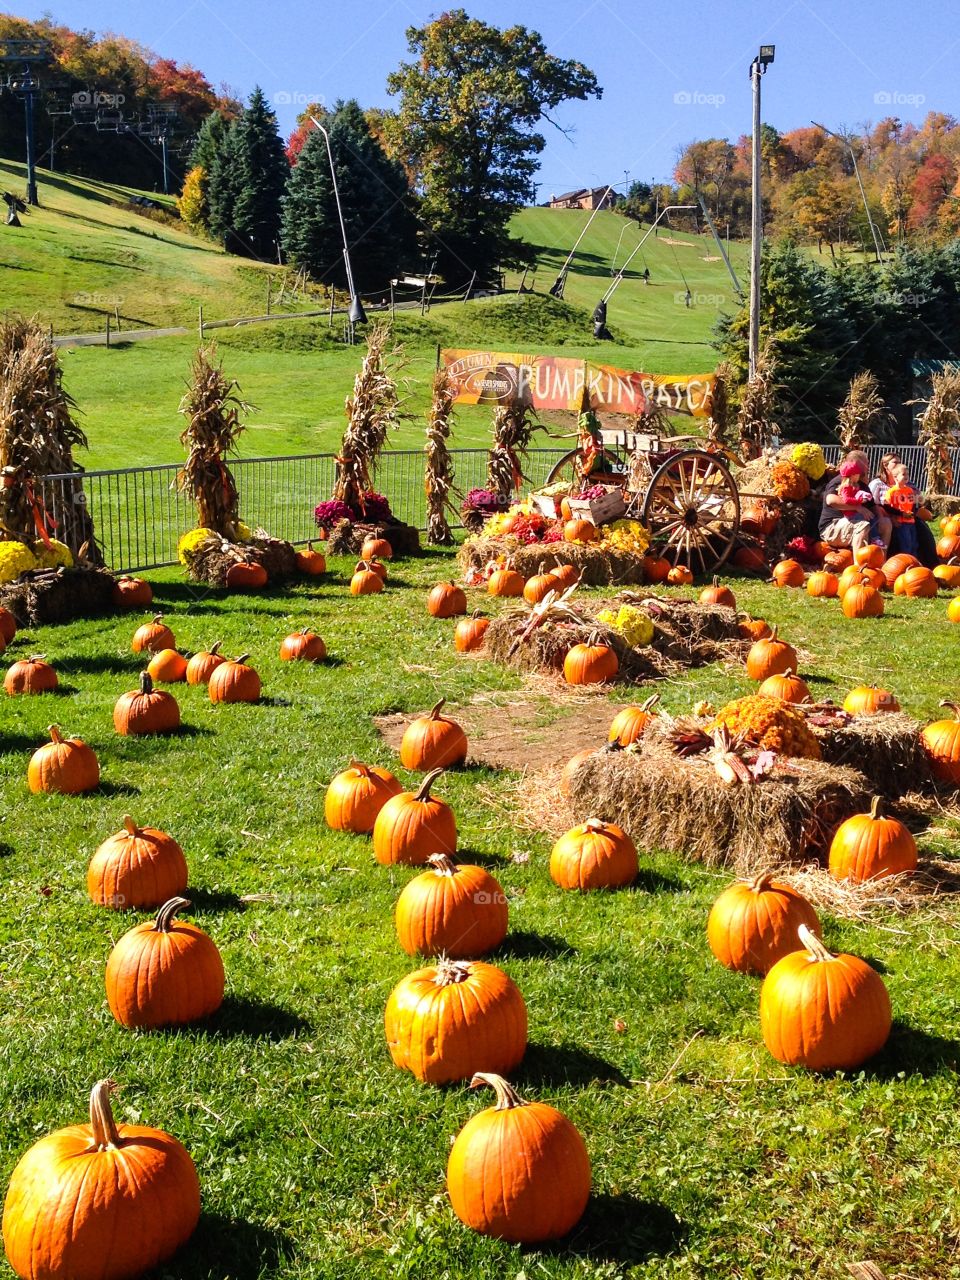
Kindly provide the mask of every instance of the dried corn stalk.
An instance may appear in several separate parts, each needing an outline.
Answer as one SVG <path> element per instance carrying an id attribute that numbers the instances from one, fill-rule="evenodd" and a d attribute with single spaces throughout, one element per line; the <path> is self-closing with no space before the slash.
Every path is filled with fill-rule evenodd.
<path id="1" fill-rule="evenodd" d="M 776 358 L 769 343 L 761 350 L 754 375 L 742 388 L 737 423 L 740 454 L 745 462 L 759 457 L 770 443 L 771 437 L 780 430 L 774 420 L 779 389 L 776 379 Z"/>
<path id="2" fill-rule="evenodd" d="M 488 487 L 508 504 L 513 493 L 519 490 L 523 481 L 522 460 L 525 456 L 533 434 L 541 426 L 530 407 L 522 404 L 497 406 L 494 412 L 493 423 L 494 444 L 489 454 L 488 465 Z"/>
<path id="3" fill-rule="evenodd" d="M 950 494 L 954 488 L 955 477 L 951 459 L 951 450 L 960 446 L 960 369 L 948 369 L 933 375 L 931 397 L 919 419 L 919 442 L 925 446 L 927 459 L 927 492 L 935 494 Z"/>
<path id="4" fill-rule="evenodd" d="M 435 373 L 432 386 L 432 398 L 427 419 L 425 452 L 426 458 L 425 487 L 427 503 L 427 527 L 428 539 L 432 544 L 449 546 L 454 540 L 447 516 L 447 510 L 456 511 L 451 495 L 457 492 L 454 488 L 454 467 L 448 444 L 457 389 L 445 366 L 439 366 Z"/>
<path id="5" fill-rule="evenodd" d="M 344 502 L 355 511 L 364 511 L 364 495 L 373 489 L 372 477 L 380 454 L 384 448 L 389 430 L 398 428 L 402 419 L 398 376 L 405 365 L 402 347 L 398 344 L 388 351 L 389 331 L 385 324 L 376 324 L 367 335 L 367 350 L 360 370 L 355 378 L 353 392 L 346 400 L 347 425 L 336 461 L 337 469 L 333 497 Z"/>
<path id="6" fill-rule="evenodd" d="M 244 429 L 241 416 L 255 409 L 240 397 L 238 382 L 227 377 L 217 356 L 215 343 L 198 349 L 194 357 L 189 387 L 178 409 L 188 418 L 188 424 L 179 438 L 187 450 L 187 460 L 177 476 L 177 487 L 195 500 L 198 512 L 198 526 L 212 530 L 231 542 L 238 542 L 239 496 L 232 474 L 224 461 L 231 451 L 235 451 L 237 439 Z"/>
<path id="7" fill-rule="evenodd" d="M 734 380 L 734 371 L 729 362 L 723 361 L 716 368 L 711 399 L 711 413 L 706 426 L 707 439 L 719 449 L 727 449 L 730 444 L 731 414 L 730 395 Z"/>
<path id="8" fill-rule="evenodd" d="M 871 444 L 890 443 L 894 440 L 895 419 L 887 407 L 880 392 L 877 378 L 869 371 L 861 371 L 851 380 L 847 396 L 838 413 L 838 431 L 840 442 L 845 450 L 863 449 Z"/>

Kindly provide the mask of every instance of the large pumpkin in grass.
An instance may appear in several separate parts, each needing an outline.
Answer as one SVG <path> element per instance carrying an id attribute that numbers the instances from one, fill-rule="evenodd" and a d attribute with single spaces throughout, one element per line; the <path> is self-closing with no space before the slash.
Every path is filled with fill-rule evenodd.
<path id="1" fill-rule="evenodd" d="M 230 565 L 226 573 L 225 584 L 229 590 L 260 590 L 268 584 L 268 572 L 264 565 L 255 561 L 236 561 Z"/>
<path id="2" fill-rule="evenodd" d="M 666 580 L 669 585 L 692 585 L 694 579 L 694 575 L 688 566 L 681 564 L 671 567 Z"/>
<path id="3" fill-rule="evenodd" d="M 929 762 L 932 772 L 937 779 L 954 787 L 960 788 L 960 708 L 954 703 L 943 701 L 940 705 L 951 709 L 954 713 L 954 718 L 939 720 L 927 725 L 921 732 L 921 744 Z"/>
<path id="4" fill-rule="evenodd" d="M 849 548 L 836 548 L 828 551 L 824 556 L 823 567 L 834 573 L 839 574 L 846 568 L 853 563 L 853 554 Z"/>
<path id="5" fill-rule="evenodd" d="M 397 984 L 387 1000 L 384 1023 L 387 1045 L 395 1065 L 427 1083 L 444 1084 L 469 1078 L 485 1064 L 491 1071 L 510 1071 L 521 1062 L 527 1044 L 527 1011 L 522 995 L 514 982 L 499 968 L 479 960 L 448 960 L 441 958 L 438 963 L 410 973 Z"/>
<path id="6" fill-rule="evenodd" d="M 913 598 L 930 598 L 936 596 L 938 589 L 938 582 L 931 570 L 923 566 L 913 566 L 905 571 L 895 583 L 895 590 L 898 582 L 903 584 L 900 594 Z"/>
<path id="7" fill-rule="evenodd" d="M 167 648 L 176 649 L 174 633 L 163 621 L 163 615 L 157 614 L 151 622 L 143 624 L 135 631 L 131 644 L 132 652 L 146 652 L 155 653 Z"/>
<path id="8" fill-rule="evenodd" d="M 940 587 L 951 589 L 960 587 L 960 559 L 953 557 L 946 564 L 938 565 L 932 570 L 934 576 L 937 580 Z"/>
<path id="9" fill-rule="evenodd" d="M 828 570 L 819 570 L 810 574 L 806 583 L 807 594 L 815 598 L 833 598 L 837 596 L 839 591 L 839 578 Z"/>
<path id="10" fill-rule="evenodd" d="M 154 1270 L 177 1252 L 193 1233 L 200 1216 L 200 1188 L 195 1167 L 186 1149 L 166 1132 L 141 1125 L 116 1125 L 109 1099 L 116 1086 L 112 1080 L 101 1080 L 90 1093 L 89 1124 L 72 1125 L 44 1136 L 30 1148 L 15 1167 L 7 1191 L 3 1214 L 3 1240 L 9 1265 L 22 1280 L 128 1280 Z"/>
<path id="11" fill-rule="evenodd" d="M 699 602 L 704 605 L 721 606 L 736 609 L 736 598 L 732 590 L 727 586 L 721 584 L 719 577 L 714 576 L 712 583 L 700 593 Z"/>
<path id="12" fill-rule="evenodd" d="M 213 673 L 226 659 L 218 652 L 222 643 L 217 641 L 207 650 L 199 651 L 188 660 L 185 675 L 187 684 L 192 686 L 207 685 Z"/>
<path id="13" fill-rule="evenodd" d="M 956 534 L 940 536 L 936 544 L 937 553 L 941 559 L 948 561 L 952 558 L 960 555 L 960 535 Z"/>
<path id="14" fill-rule="evenodd" d="M 261 695 L 261 682 L 258 672 L 247 663 L 248 654 L 243 654 L 234 659 L 226 660 L 215 668 L 208 682 L 209 699 L 213 703 L 257 702 Z"/>
<path id="15" fill-rule="evenodd" d="M 563 667 L 564 678 L 568 683 L 576 685 L 607 682 L 614 679 L 619 669 L 619 660 L 614 650 L 597 639 L 592 642 L 580 643 L 572 646 L 565 656 Z"/>
<path id="16" fill-rule="evenodd" d="M 523 594 L 525 582 L 523 576 L 513 568 L 503 567 L 493 571 L 487 583 L 487 591 L 491 596 L 500 597 L 517 597 Z"/>
<path id="17" fill-rule="evenodd" d="M 384 577 L 372 568 L 368 562 L 360 561 L 356 567 L 349 586 L 350 594 L 356 596 L 368 594 L 376 594 L 382 591 L 384 586 Z"/>
<path id="18" fill-rule="evenodd" d="M 565 590 L 569 587 L 576 584 L 580 581 L 580 572 L 574 564 L 565 562 L 556 564 L 550 571 L 560 584 L 561 589 Z"/>
<path id="19" fill-rule="evenodd" d="M 188 664 L 187 660 L 175 649 L 164 649 L 154 653 L 148 664 L 147 671 L 153 680 L 162 683 L 177 683 L 185 680 Z"/>
<path id="20" fill-rule="evenodd" d="M 917 864 L 917 846 L 913 836 L 901 821 L 882 815 L 880 797 L 874 797 L 869 813 L 854 815 L 840 824 L 833 837 L 829 852 L 829 873 L 836 879 L 856 884 L 916 870 Z"/>
<path id="21" fill-rule="evenodd" d="M 781 674 L 798 668 L 798 655 L 793 647 L 779 638 L 778 629 L 774 626 L 769 637 L 755 641 L 748 652 L 746 659 L 746 672 L 750 679 L 761 682 L 773 675 Z"/>
<path id="22" fill-rule="evenodd" d="M 482 615 L 476 610 L 472 617 L 462 619 L 457 623 L 454 633 L 454 647 L 457 652 L 473 652 L 482 649 L 484 645 L 486 632 L 490 625 L 491 619 Z"/>
<path id="23" fill-rule="evenodd" d="M 447 854 L 432 854 L 428 860 L 430 869 L 415 877 L 405 886 L 398 899 L 395 910 L 395 922 L 400 945 L 410 955 L 444 955 L 451 959 L 470 958 L 483 955 L 497 947 L 506 936 L 508 925 L 508 903 L 500 884 L 482 867 L 458 863 Z"/>
<path id="24" fill-rule="evenodd" d="M 139 689 L 122 694 L 114 706 L 113 720 L 116 732 L 122 735 L 146 735 L 171 732 L 180 726 L 180 713 L 178 703 L 172 694 L 154 689 L 151 675 L 146 671 L 141 674 Z"/>
<path id="25" fill-rule="evenodd" d="M 960 535 L 960 514 L 954 514 L 944 518 L 941 523 L 941 536 L 955 536 Z"/>
<path id="26" fill-rule="evenodd" d="M 582 1218 L 591 1191 L 591 1167 L 587 1150 L 579 1131 L 562 1113 L 545 1104 L 525 1102 L 502 1076 L 484 1071 L 474 1075 L 470 1086 L 490 1085 L 496 1091 L 496 1105 L 473 1116 L 460 1131 L 451 1149 L 447 1167 L 447 1186 L 453 1211 L 464 1224 L 481 1234 L 508 1241 L 533 1245 L 567 1235 Z"/>
<path id="27" fill-rule="evenodd" d="M 661 555 L 654 552 L 644 557 L 642 562 L 645 580 L 652 584 L 665 582 L 671 567 L 670 561 Z"/>
<path id="28" fill-rule="evenodd" d="M 387 801 L 379 811 L 373 829 L 373 851 L 378 862 L 385 865 L 399 863 L 422 866 L 433 853 L 455 854 L 457 845 L 457 828 L 454 814 L 451 807 L 431 793 L 432 785 L 443 771 L 436 769 L 426 775 L 417 792 L 401 792 Z"/>
<path id="29" fill-rule="evenodd" d="M 366 834 L 372 832 L 377 815 L 388 800 L 402 792 L 402 786 L 389 770 L 354 761 L 331 780 L 325 795 L 325 819 L 331 829 Z"/>
<path id="30" fill-rule="evenodd" d="M 561 588 L 558 578 L 551 572 L 547 571 L 544 564 L 540 564 L 537 573 L 527 580 L 523 589 L 523 597 L 529 604 L 537 604 L 551 592 L 559 592 Z"/>
<path id="31" fill-rule="evenodd" d="M 402 766 L 411 770 L 436 770 L 463 763 L 467 756 L 468 744 L 465 732 L 455 720 L 441 714 L 446 698 L 441 698 L 428 714 L 416 718 L 407 726 L 402 737 L 399 754 Z"/>
<path id="32" fill-rule="evenodd" d="M 775 585 L 782 588 L 787 587 L 799 587 L 803 585 L 806 577 L 804 568 L 798 561 L 791 559 L 784 559 L 777 563 L 772 570 L 772 578 Z"/>
<path id="33" fill-rule="evenodd" d="M 433 587 L 427 598 L 427 611 L 431 616 L 439 618 L 447 618 L 465 614 L 467 610 L 467 602 L 465 592 L 452 581 L 444 583 L 440 583 Z"/>
<path id="34" fill-rule="evenodd" d="M 0 607 L 0 639 L 5 645 L 9 645 L 13 640 L 17 632 L 17 624 L 16 619 L 12 613 L 4 607 Z"/>
<path id="35" fill-rule="evenodd" d="M 322 576 L 326 571 L 326 559 L 322 552 L 314 549 L 312 542 L 308 542 L 305 549 L 296 552 L 296 564 L 299 571 L 308 576 Z"/>
<path id="36" fill-rule="evenodd" d="M 326 657 L 327 652 L 325 643 L 321 637 L 309 628 L 304 628 L 299 631 L 286 636 L 280 645 L 279 656 L 282 661 L 304 661 L 314 663 L 323 661 Z"/>
<path id="37" fill-rule="evenodd" d="M 864 583 L 852 586 L 844 592 L 841 598 L 841 609 L 845 616 L 851 619 L 873 618 L 881 616 L 884 612 L 884 605 L 883 598 L 877 589 Z"/>
<path id="38" fill-rule="evenodd" d="M 949 601 L 947 612 L 947 617 L 950 622 L 956 624 L 960 623 L 960 595 Z"/>
<path id="39" fill-rule="evenodd" d="M 858 566 L 881 569 L 886 560 L 884 548 L 871 543 L 865 543 L 854 550 L 854 564 Z"/>
<path id="40" fill-rule="evenodd" d="M 639 869 L 637 851 L 633 842 L 619 826 L 593 818 L 568 831 L 554 844 L 550 858 L 550 876 L 563 889 L 586 891 L 622 887 L 631 883 L 636 879 Z"/>
<path id="41" fill-rule="evenodd" d="M 113 590 L 113 603 L 117 606 L 123 608 L 147 607 L 153 602 L 153 593 L 151 585 L 143 579 L 122 574 L 116 581 Z"/>
<path id="42" fill-rule="evenodd" d="M 738 633 L 742 639 L 748 640 L 752 643 L 772 636 L 772 627 L 763 619 L 752 618 L 748 615 L 743 615 L 737 620 Z"/>
<path id="43" fill-rule="evenodd" d="M 387 539 L 368 534 L 362 545 L 360 554 L 362 559 L 367 561 L 375 559 L 386 560 L 392 559 L 394 553 L 392 545 Z"/>
<path id="44" fill-rule="evenodd" d="M 833 955 L 807 927 L 799 926 L 800 948 L 777 962 L 765 977 L 760 996 L 760 1022 L 765 1045 L 776 1060 L 817 1071 L 854 1070 L 884 1047 L 892 1025 L 891 1000 L 881 977 L 861 958 L 846 954 Z"/>
<path id="45" fill-rule="evenodd" d="M 8 695 L 30 695 L 51 692 L 57 689 L 59 682 L 57 674 L 53 666 L 46 662 L 38 654 L 20 660 L 12 664 L 4 677 L 4 689 Z"/>
<path id="46" fill-rule="evenodd" d="M 638 740 L 656 713 L 654 709 L 659 701 L 659 694 L 653 694 L 640 705 L 624 707 L 612 719 L 608 734 L 608 742 L 617 742 L 620 746 L 625 747 Z"/>
<path id="47" fill-rule="evenodd" d="M 854 688 L 846 696 L 842 705 L 844 711 L 852 715 L 872 715 L 885 712 L 900 712 L 900 705 L 895 696 L 887 690 L 874 685 L 861 685 Z"/>
<path id="48" fill-rule="evenodd" d="M 33 753 L 28 766 L 28 786 L 32 793 L 48 792 L 64 794 L 77 794 L 95 790 L 100 784 L 100 770 L 95 751 L 79 738 L 63 738 L 58 726 L 52 725 L 48 730 L 51 740 Z"/>
<path id="49" fill-rule="evenodd" d="M 797 929 L 804 924 L 815 934 L 820 935 L 820 926 L 816 911 L 809 901 L 789 885 L 774 880 L 772 872 L 764 870 L 747 882 L 736 882 L 723 891 L 713 904 L 707 922 L 707 940 L 713 954 L 725 967 L 739 972 L 763 975 L 778 961 L 797 949 Z"/>
<path id="50" fill-rule="evenodd" d="M 183 894 L 187 888 L 188 870 L 182 847 L 170 836 L 155 827 L 141 827 L 128 815 L 123 818 L 123 829 L 102 842 L 93 855 L 87 871 L 87 889 L 89 897 L 96 905 L 117 909 L 155 909 L 172 898 Z"/>
<path id="51" fill-rule="evenodd" d="M 888 589 L 893 590 L 896 580 L 901 574 L 905 573 L 907 569 L 918 566 L 920 562 L 913 556 L 906 553 L 899 553 L 887 559 L 881 567 L 885 577 Z"/>

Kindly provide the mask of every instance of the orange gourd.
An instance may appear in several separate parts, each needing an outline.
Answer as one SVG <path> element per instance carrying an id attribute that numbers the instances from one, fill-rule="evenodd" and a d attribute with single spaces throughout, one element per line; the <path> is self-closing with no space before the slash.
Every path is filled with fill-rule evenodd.
<path id="1" fill-rule="evenodd" d="M 791 559 L 783 559 L 775 565 L 772 572 L 772 578 L 775 585 L 782 588 L 787 587 L 799 587 L 804 585 L 806 575 L 802 565 L 798 561 Z"/>
<path id="2" fill-rule="evenodd" d="M 17 622 L 15 617 L 9 610 L 4 607 L 0 606 L 0 636 L 5 646 L 10 644 L 16 636 L 17 630 Z"/>
<path id="3" fill-rule="evenodd" d="M 722 892 L 712 906 L 707 923 L 707 941 L 716 959 L 727 968 L 738 972 L 765 975 L 776 962 L 797 949 L 797 930 L 802 924 L 819 936 L 821 931 L 818 916 L 812 904 L 792 887 L 774 880 L 772 872 L 765 870 L 748 881 L 736 882 Z"/>
<path id="4" fill-rule="evenodd" d="M 375 559 L 388 560 L 393 558 L 393 549 L 391 543 L 384 538 L 370 535 L 363 542 L 360 554 L 362 560 L 369 561 Z"/>
<path id="5" fill-rule="evenodd" d="M 827 570 L 818 570 L 809 575 L 806 585 L 806 590 L 811 597 L 820 598 L 832 598 L 837 596 L 839 591 L 839 581 L 837 576 Z"/>
<path id="6" fill-rule="evenodd" d="M 738 633 L 744 639 L 753 642 L 769 638 L 773 635 L 771 626 L 763 619 L 755 619 L 745 615 L 738 622 Z"/>
<path id="7" fill-rule="evenodd" d="M 188 881 L 188 868 L 181 846 L 173 838 L 157 828 L 140 826 L 128 815 L 123 818 L 123 829 L 102 842 L 93 855 L 87 870 L 87 892 L 92 902 L 99 906 L 117 909 L 156 909 L 172 898 L 184 894 Z"/>
<path id="8" fill-rule="evenodd" d="M 824 567 L 831 571 L 839 574 L 844 569 L 853 563 L 853 555 L 851 550 L 847 548 L 837 548 L 829 551 L 824 557 L 823 563 Z"/>
<path id="9" fill-rule="evenodd" d="M 906 570 L 902 576 L 903 587 L 902 594 L 908 597 L 930 598 L 936 596 L 938 591 L 938 582 L 931 570 L 923 566 L 915 566 Z"/>
<path id="10" fill-rule="evenodd" d="M 114 706 L 113 719 L 116 732 L 122 735 L 146 735 L 172 732 L 180 726 L 180 714 L 179 707 L 173 695 L 153 688 L 153 681 L 148 671 L 144 671 L 140 677 L 139 689 L 122 694 Z"/>
<path id="11" fill-rule="evenodd" d="M 920 735 L 922 747 L 927 757 L 932 772 L 937 779 L 956 788 L 960 788 L 960 708 L 952 702 L 942 701 L 940 705 L 952 709 L 955 718 L 936 721 L 924 727 Z"/>
<path id="12" fill-rule="evenodd" d="M 541 563 L 536 574 L 528 579 L 523 589 L 523 598 L 529 603 L 534 604 L 538 603 L 550 592 L 560 592 L 560 582 L 553 573 L 545 571 L 545 566 Z"/>
<path id="13" fill-rule="evenodd" d="M 830 846 L 828 867 L 831 877 L 856 884 L 916 870 L 917 864 L 917 845 L 910 831 L 897 819 L 882 816 L 880 797 L 874 797 L 869 813 L 855 815 L 842 822 L 835 832 Z"/>
<path id="14" fill-rule="evenodd" d="M 360 834 L 368 834 L 372 832 L 378 814 L 388 800 L 402 792 L 401 784 L 388 770 L 354 761 L 344 770 L 335 775 L 328 786 L 325 796 L 325 818 L 329 828 Z"/>
<path id="15" fill-rule="evenodd" d="M 504 567 L 493 572 L 487 582 L 487 590 L 490 595 L 498 597 L 517 597 L 523 594 L 525 584 L 522 575 L 510 567 Z"/>
<path id="16" fill-rule="evenodd" d="M 279 656 L 282 661 L 303 661 L 315 663 L 325 660 L 327 652 L 325 643 L 321 637 L 307 627 L 285 637 L 280 646 Z"/>
<path id="17" fill-rule="evenodd" d="M 866 584 L 859 584 L 850 587 L 843 595 L 841 599 L 841 609 L 845 616 L 851 619 L 873 618 L 881 616 L 884 612 L 884 605 L 883 598 L 877 589 Z"/>
<path id="18" fill-rule="evenodd" d="M 561 589 L 563 590 L 579 582 L 581 574 L 574 564 L 568 563 L 557 563 L 550 571 L 560 584 Z"/>
<path id="19" fill-rule="evenodd" d="M 960 555 L 960 535 L 953 534 L 941 536 L 937 541 L 936 546 L 937 553 L 940 558 L 948 561 L 952 558 Z"/>
<path id="20" fill-rule="evenodd" d="M 124 608 L 147 607 L 153 602 L 153 593 L 151 585 L 143 579 L 122 574 L 115 582 L 113 590 L 113 602 L 116 606 Z"/>
<path id="21" fill-rule="evenodd" d="M 469 652 L 483 649 L 486 632 L 490 625 L 490 619 L 480 615 L 479 611 L 475 611 L 471 618 L 465 618 L 458 622 L 454 632 L 454 647 L 457 652 Z"/>
<path id="22" fill-rule="evenodd" d="M 671 564 L 665 557 L 655 554 L 651 554 L 644 557 L 643 562 L 643 567 L 645 578 L 650 583 L 655 584 L 665 582 L 670 571 Z"/>
<path id="23" fill-rule="evenodd" d="M 261 695 L 261 681 L 257 671 L 246 663 L 247 654 L 243 654 L 234 659 L 224 661 L 215 668 L 208 683 L 209 698 L 212 703 L 220 703 L 257 702 Z"/>
<path id="24" fill-rule="evenodd" d="M 598 532 L 595 524 L 588 520 L 574 518 L 569 520 L 564 524 L 563 533 L 564 540 L 570 542 L 587 543 L 595 541 L 598 537 Z"/>
<path id="25" fill-rule="evenodd" d="M 857 566 L 881 569 L 885 561 L 885 553 L 882 547 L 869 543 L 864 543 L 854 551 L 854 562 Z"/>
<path id="26" fill-rule="evenodd" d="M 941 524 L 941 536 L 955 536 L 960 535 L 960 514 L 954 514 L 944 518 Z"/>
<path id="27" fill-rule="evenodd" d="M 176 649 L 164 649 L 154 654 L 147 666 L 147 670 L 152 680 L 164 683 L 177 683 L 185 680 L 188 662 Z"/>
<path id="28" fill-rule="evenodd" d="M 945 564 L 936 566 L 932 571 L 939 584 L 948 589 L 960 587 L 960 559 L 953 557 Z"/>
<path id="29" fill-rule="evenodd" d="M 875 685 L 862 685 L 854 688 L 847 695 L 842 705 L 844 711 L 852 715 L 872 715 L 884 712 L 900 712 L 900 705 L 892 693 Z"/>
<path id="30" fill-rule="evenodd" d="M 312 542 L 308 541 L 306 548 L 296 553 L 296 564 L 299 571 L 308 576 L 322 576 L 326 571 L 326 559 L 323 553 L 314 549 Z"/>
<path id="31" fill-rule="evenodd" d="M 265 587 L 268 582 L 268 573 L 264 565 L 258 562 L 241 560 L 231 564 L 226 573 L 225 584 L 228 589 L 235 590 L 256 590 Z"/>
<path id="32" fill-rule="evenodd" d="M 454 720 L 441 714 L 446 698 L 441 698 L 428 714 L 418 717 L 407 726 L 402 737 L 399 754 L 402 766 L 411 770 L 437 770 L 464 763 L 468 749 L 467 737 L 461 726 Z"/>
<path id="33" fill-rule="evenodd" d="M 885 561 L 881 567 L 886 580 L 888 589 L 892 590 L 898 577 L 908 569 L 919 565 L 919 561 L 914 557 L 906 553 L 899 553 Z"/>
<path id="34" fill-rule="evenodd" d="M 782 674 L 789 670 L 796 670 L 798 666 L 798 657 L 795 648 L 778 638 L 778 628 L 774 626 L 769 637 L 755 641 L 748 652 L 746 660 L 747 677 L 760 683 L 771 675 Z"/>
<path id="35" fill-rule="evenodd" d="M 4 689 L 8 695 L 34 695 L 53 691 L 57 689 L 59 682 L 55 669 L 37 654 L 13 663 L 6 673 L 4 680 Z"/>
<path id="36" fill-rule="evenodd" d="M 482 867 L 456 863 L 448 854 L 432 854 L 427 861 L 431 869 L 413 878 L 402 890 L 395 907 L 395 924 L 400 945 L 407 954 L 444 955 L 450 959 L 463 959 L 481 956 L 499 946 L 506 935 L 508 926 L 508 903 L 500 884 Z"/>
<path id="37" fill-rule="evenodd" d="M 653 694 L 639 706 L 630 706 L 622 708 L 613 718 L 608 734 L 608 742 L 617 742 L 620 746 L 625 747 L 638 740 L 655 714 L 654 709 L 659 700 L 659 694 Z"/>
<path id="38" fill-rule="evenodd" d="M 384 579 L 382 575 L 374 570 L 367 562 L 361 561 L 357 565 L 349 586 L 350 594 L 355 596 L 380 593 L 384 586 Z"/>
<path id="39" fill-rule="evenodd" d="M 787 671 L 769 676 L 760 686 L 758 693 L 764 696 L 776 698 L 788 703 L 795 704 L 811 703 L 813 701 L 808 685 L 791 668 Z"/>
<path id="40" fill-rule="evenodd" d="M 666 579 L 668 584 L 673 585 L 692 585 L 694 578 L 692 571 L 685 565 L 674 565 L 669 571 Z"/>
<path id="41" fill-rule="evenodd" d="M 37 749 L 31 757 L 28 767 L 28 786 L 32 793 L 49 792 L 64 794 L 77 794 L 97 789 L 100 781 L 99 763 L 93 750 L 79 738 L 63 738 L 57 725 L 51 725 L 48 730 L 51 741 Z"/>
<path id="42" fill-rule="evenodd" d="M 432 853 L 455 854 L 457 845 L 457 829 L 455 817 L 449 805 L 431 794 L 432 785 L 443 771 L 437 768 L 425 776 L 417 793 L 401 792 L 387 801 L 379 811 L 373 829 L 373 850 L 376 860 L 384 865 L 396 864 L 423 865 Z"/>
<path id="43" fill-rule="evenodd" d="M 133 652 L 139 652 L 146 651 L 154 653 L 166 648 L 176 648 L 176 642 L 172 630 L 163 623 L 162 615 L 157 614 L 151 622 L 141 625 L 135 632 L 132 640 L 131 647 Z"/>
<path id="44" fill-rule="evenodd" d="M 554 844 L 550 858 L 550 876 L 560 888 L 584 891 L 622 887 L 636 879 L 639 869 L 637 850 L 632 840 L 620 827 L 592 818 L 568 831 Z"/>
<path id="45" fill-rule="evenodd" d="M 467 613 L 467 602 L 465 592 L 452 581 L 450 582 L 437 584 L 429 593 L 427 601 L 427 611 L 431 616 L 439 618 L 447 618 Z"/>
<path id="46" fill-rule="evenodd" d="M 219 652 L 221 642 L 214 643 L 208 651 L 201 651 L 195 654 L 188 660 L 185 676 L 188 685 L 195 686 L 208 684 L 211 677 L 216 668 L 226 660 Z"/>
<path id="47" fill-rule="evenodd" d="M 714 576 L 712 584 L 701 592 L 699 599 L 703 605 L 716 605 L 736 609 L 736 599 L 732 590 L 727 586 L 721 584 L 718 577 Z"/>
<path id="48" fill-rule="evenodd" d="M 768 567 L 767 562 L 763 554 L 757 547 L 744 545 L 737 548 L 734 552 L 731 559 L 734 566 L 748 572 L 766 574 Z"/>

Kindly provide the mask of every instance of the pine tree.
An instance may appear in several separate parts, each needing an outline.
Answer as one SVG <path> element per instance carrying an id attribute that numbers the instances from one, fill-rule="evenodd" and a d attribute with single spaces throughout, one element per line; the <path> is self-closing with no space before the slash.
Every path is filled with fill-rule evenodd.
<path id="1" fill-rule="evenodd" d="M 254 91 L 240 121 L 238 132 L 238 164 L 232 224 L 234 233 L 244 252 L 265 260 L 276 260 L 280 236 L 281 204 L 289 173 L 289 167 L 283 142 L 278 132 L 276 115 L 258 86 Z"/>
<path id="2" fill-rule="evenodd" d="M 210 214 L 209 193 L 210 177 L 217 159 L 223 149 L 229 123 L 223 112 L 215 110 L 206 117 L 200 128 L 190 156 L 190 167 L 185 178 L 179 205 L 181 216 L 193 230 L 210 230 Z"/>
<path id="3" fill-rule="evenodd" d="M 207 195 L 209 231 L 229 249 L 237 249 L 237 242 L 233 231 L 235 207 L 238 195 L 240 166 L 239 122 L 235 121 L 228 126 L 223 138 L 222 144 L 213 161 L 208 180 Z"/>

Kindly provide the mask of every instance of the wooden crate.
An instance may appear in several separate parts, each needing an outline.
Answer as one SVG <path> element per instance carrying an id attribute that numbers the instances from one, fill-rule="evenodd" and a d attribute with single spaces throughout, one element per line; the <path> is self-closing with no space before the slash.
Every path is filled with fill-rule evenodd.
<path id="1" fill-rule="evenodd" d="M 573 518 L 586 519 L 597 525 L 621 518 L 627 510 L 622 491 L 618 488 L 610 488 L 603 496 L 589 499 L 567 499 Z"/>

